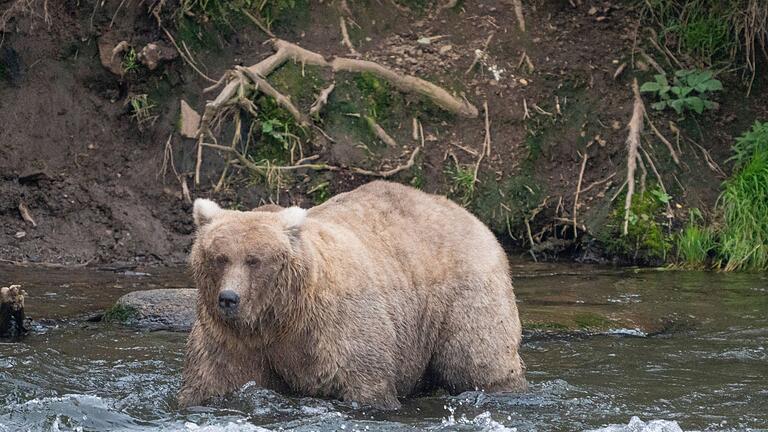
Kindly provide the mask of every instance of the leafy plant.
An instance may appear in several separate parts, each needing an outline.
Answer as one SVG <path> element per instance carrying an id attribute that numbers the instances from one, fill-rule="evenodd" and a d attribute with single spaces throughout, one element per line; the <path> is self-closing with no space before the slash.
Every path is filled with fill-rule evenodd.
<path id="1" fill-rule="evenodd" d="M 654 81 L 646 82 L 641 86 L 640 92 L 655 93 L 660 100 L 650 105 L 657 110 L 672 108 L 677 114 L 682 114 L 687 108 L 699 114 L 705 110 L 715 108 L 718 104 L 708 99 L 712 92 L 723 90 L 722 82 L 713 78 L 712 72 L 707 70 L 702 71 L 692 70 L 682 70 L 675 72 L 672 84 L 670 84 L 666 76 L 662 74 L 654 75 Z"/>
<path id="2" fill-rule="evenodd" d="M 130 48 L 123 58 L 121 64 L 122 70 L 126 73 L 137 70 L 139 65 L 138 60 L 137 54 L 134 48 Z"/>

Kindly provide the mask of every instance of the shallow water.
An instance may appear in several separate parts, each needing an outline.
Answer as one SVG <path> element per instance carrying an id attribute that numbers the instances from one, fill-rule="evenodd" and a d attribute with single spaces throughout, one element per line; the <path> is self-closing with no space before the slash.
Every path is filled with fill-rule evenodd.
<path id="1" fill-rule="evenodd" d="M 40 270 L 0 267 L 0 282 L 22 283 L 28 292 L 28 315 L 57 319 L 40 326 L 20 344 L 0 343 L 0 431 L 48 430 L 161 430 L 246 431 L 277 430 L 320 431 L 342 430 L 379 431 L 421 430 L 440 431 L 563 431 L 600 429 L 608 431 L 768 430 L 768 280 L 765 275 L 743 275 L 649 271 L 637 272 L 593 267 L 527 264 L 512 266 L 523 319 L 537 321 L 540 315 L 573 314 L 574 309 L 620 315 L 633 321 L 673 315 L 686 324 L 656 336 L 642 337 L 643 331 L 618 328 L 608 334 L 585 337 L 528 339 L 521 348 L 532 390 L 524 395 L 489 395 L 469 392 L 458 397 L 434 396 L 404 401 L 402 410 L 391 413 L 372 412 L 327 400 L 289 398 L 248 385 L 213 408 L 179 410 L 176 405 L 186 334 L 162 332 L 145 333 L 107 324 L 86 322 L 82 319 L 110 305 L 120 294 L 137 289 L 188 286 L 183 270 L 150 270 L 151 275 L 88 271 Z"/>

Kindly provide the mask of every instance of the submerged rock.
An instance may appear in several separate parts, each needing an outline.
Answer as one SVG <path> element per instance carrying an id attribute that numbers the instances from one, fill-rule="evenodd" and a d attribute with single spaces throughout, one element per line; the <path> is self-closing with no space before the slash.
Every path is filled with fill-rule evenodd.
<path id="1" fill-rule="evenodd" d="M 105 320 L 121 322 L 126 325 L 144 330 L 190 331 L 195 319 L 196 289 L 156 289 L 131 292 L 119 298 L 114 307 L 105 314 Z"/>

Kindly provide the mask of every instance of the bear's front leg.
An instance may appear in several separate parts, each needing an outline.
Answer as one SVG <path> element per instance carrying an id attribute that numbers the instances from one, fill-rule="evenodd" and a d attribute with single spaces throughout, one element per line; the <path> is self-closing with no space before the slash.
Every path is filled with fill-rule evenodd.
<path id="1" fill-rule="evenodd" d="M 183 407 L 198 405 L 214 397 L 222 396 L 239 388 L 249 381 L 254 381 L 259 386 L 277 390 L 279 380 L 271 373 L 263 355 L 246 346 L 243 341 L 210 331 L 198 320 L 194 325 L 188 340 L 186 357 L 182 380 L 182 387 L 178 396 L 179 405 Z"/>
<path id="2" fill-rule="evenodd" d="M 401 404 L 397 397 L 394 385 L 387 383 L 381 383 L 365 388 L 362 386 L 358 388 L 351 388 L 344 392 L 342 399 L 346 402 L 354 402 L 362 406 L 370 407 L 381 410 L 397 410 L 401 408 Z"/>

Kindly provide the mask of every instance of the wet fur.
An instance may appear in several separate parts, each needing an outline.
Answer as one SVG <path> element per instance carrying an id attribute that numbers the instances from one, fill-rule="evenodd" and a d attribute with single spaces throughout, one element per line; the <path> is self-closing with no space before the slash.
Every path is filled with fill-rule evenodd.
<path id="1" fill-rule="evenodd" d="M 298 226 L 285 217 L 285 210 L 246 212 L 222 210 L 203 215 L 189 260 L 199 292 L 196 322 L 189 338 L 180 402 L 183 406 L 197 404 L 232 391 L 252 380 L 266 388 L 303 395 L 337 398 L 386 409 L 399 408 L 398 397 L 408 396 L 434 383 L 453 393 L 478 389 L 492 392 L 525 390 L 524 366 L 518 354 L 521 328 L 505 254 L 490 230 L 465 210 L 443 197 L 429 195 L 406 186 L 378 181 L 340 195 L 308 211 Z M 237 290 L 241 297 L 238 320 L 225 320 L 217 310 L 217 294 L 224 288 Z"/>

